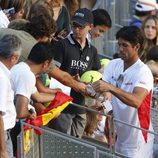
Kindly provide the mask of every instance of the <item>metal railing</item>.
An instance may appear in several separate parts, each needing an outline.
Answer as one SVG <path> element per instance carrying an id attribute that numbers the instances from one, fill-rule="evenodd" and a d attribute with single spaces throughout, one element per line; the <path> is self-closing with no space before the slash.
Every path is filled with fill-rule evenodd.
<path id="1" fill-rule="evenodd" d="M 40 128 L 32 126 L 23 122 L 22 125 L 29 126 L 37 130 L 41 130 L 43 135 L 39 136 L 32 132 L 33 134 L 32 138 L 32 143 L 26 152 L 23 150 L 24 146 L 22 144 L 24 144 L 23 140 L 25 132 L 23 131 L 20 137 L 22 143 L 18 152 L 18 158 L 71 158 L 81 158 L 79 157 L 86 158 L 97 158 L 103 156 L 109 156 L 114 158 L 118 158 L 120 157 L 110 152 L 110 151 L 106 145 L 107 144 L 104 144 L 100 145 L 93 142 L 82 139 L 76 138 L 57 131 L 55 131 L 51 129 L 46 127 Z"/>
<path id="2" fill-rule="evenodd" d="M 73 103 L 72 104 L 72 105 L 81 108 L 83 108 L 94 113 L 100 114 L 110 118 L 110 145 L 109 147 L 107 143 L 100 142 L 91 138 L 85 137 L 81 139 L 74 137 L 68 135 L 51 129 L 46 127 L 41 128 L 33 126 L 24 122 L 22 122 L 22 132 L 18 137 L 18 158 L 54 158 L 52 157 L 59 158 L 70 158 L 68 157 L 75 158 L 79 157 L 86 158 L 100 158 L 104 157 L 111 158 L 125 157 L 125 156 L 115 151 L 115 141 L 113 142 L 114 144 L 112 144 L 113 136 L 115 139 L 115 131 L 114 122 L 120 123 L 130 127 L 135 128 L 139 130 L 148 132 L 149 133 L 154 134 L 155 138 L 155 146 L 158 141 L 158 126 L 157 122 L 158 118 L 158 110 L 151 108 L 151 119 L 153 123 L 154 121 L 154 126 L 153 126 L 155 131 L 149 131 L 132 125 L 122 121 L 116 119 L 109 115 L 102 113 L 90 108 L 86 107 Z M 28 126 L 33 128 L 30 132 L 29 134 L 29 138 L 26 143 L 26 130 L 25 132 L 23 126 Z M 42 135 L 39 136 L 35 134 L 34 130 L 33 129 L 40 130 L 42 131 Z M 155 148 L 156 150 L 156 145 Z"/>

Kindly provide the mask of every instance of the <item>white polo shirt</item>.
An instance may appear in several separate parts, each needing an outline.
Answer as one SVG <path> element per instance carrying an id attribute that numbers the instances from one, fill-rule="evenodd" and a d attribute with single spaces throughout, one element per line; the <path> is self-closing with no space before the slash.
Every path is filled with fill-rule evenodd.
<path id="1" fill-rule="evenodd" d="M 11 87 L 10 78 L 10 72 L 6 66 L 1 62 L 0 63 L 0 110 L 3 114 L 4 128 L 4 130 L 7 130 L 13 128 L 15 124 L 16 118 L 16 114 L 15 107 L 13 101 L 14 97 L 14 93 Z"/>
<path id="2" fill-rule="evenodd" d="M 112 102 L 114 117 L 119 120 L 123 121 L 138 127 L 144 128 L 148 130 L 153 130 L 150 119 L 150 109 L 153 85 L 153 77 L 151 72 L 147 66 L 139 59 L 138 58 L 137 62 L 130 67 L 124 71 L 124 64 L 123 60 L 119 59 L 115 59 L 110 62 L 105 71 L 102 78 L 105 81 L 127 92 L 132 93 L 135 87 L 141 87 L 147 89 L 149 93 L 148 95 L 143 102 L 141 106 L 137 109 L 129 106 L 120 101 L 119 99 L 114 96 L 112 96 Z M 117 138 L 117 143 L 116 143 L 119 147 L 123 149 L 128 148 L 138 149 L 142 144 L 149 141 L 153 139 L 153 135 L 145 133 L 141 131 L 134 128 L 129 127 L 119 123 L 116 123 L 117 133 L 118 137 Z"/>
<path id="3" fill-rule="evenodd" d="M 36 79 L 34 74 L 31 70 L 29 66 L 24 62 L 22 62 L 18 63 L 19 64 L 13 66 L 11 70 L 11 81 L 12 87 L 16 96 L 17 94 L 22 95 L 24 96 L 30 100 L 31 95 L 37 91 L 36 86 L 35 88 Z"/>

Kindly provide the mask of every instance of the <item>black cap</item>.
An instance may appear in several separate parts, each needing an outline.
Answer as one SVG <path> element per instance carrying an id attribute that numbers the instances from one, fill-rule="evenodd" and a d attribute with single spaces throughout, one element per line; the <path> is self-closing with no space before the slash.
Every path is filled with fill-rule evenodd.
<path id="1" fill-rule="evenodd" d="M 75 12 L 73 16 L 72 17 L 72 22 L 74 22 L 82 26 L 86 25 L 88 23 L 89 24 L 93 24 L 93 15 L 91 11 L 89 9 L 85 8 L 81 8 L 76 11 Z"/>

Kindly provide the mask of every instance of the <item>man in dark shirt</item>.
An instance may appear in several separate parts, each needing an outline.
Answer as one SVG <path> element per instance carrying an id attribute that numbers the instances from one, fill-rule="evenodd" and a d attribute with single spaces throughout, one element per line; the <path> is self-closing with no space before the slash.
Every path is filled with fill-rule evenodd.
<path id="1" fill-rule="evenodd" d="M 69 34 L 67 38 L 54 43 L 55 51 L 56 51 L 55 56 L 56 65 L 62 70 L 66 71 L 67 72 L 73 76 L 77 75 L 81 76 L 85 71 L 92 70 L 101 70 L 101 67 L 99 59 L 96 48 L 90 44 L 86 37 L 88 32 L 92 29 L 93 25 L 93 15 L 90 10 L 86 9 L 87 8 L 83 8 L 78 10 L 77 10 L 72 18 L 72 32 L 74 33 Z M 86 122 L 86 118 L 85 111 L 79 108 L 73 107 L 75 106 L 70 105 L 56 120 L 52 121 L 50 125 L 48 126 L 52 128 L 60 131 L 77 137 L 81 137 L 83 133 Z M 74 99 L 74 102 L 81 105 L 84 105 L 84 96 L 77 92 L 72 89 L 71 90 L 71 95 Z"/>

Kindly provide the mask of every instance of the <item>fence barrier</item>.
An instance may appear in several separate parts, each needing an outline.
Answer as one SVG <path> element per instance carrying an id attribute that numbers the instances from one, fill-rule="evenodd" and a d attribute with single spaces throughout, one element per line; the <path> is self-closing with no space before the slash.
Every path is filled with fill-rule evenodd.
<path id="1" fill-rule="evenodd" d="M 41 128 L 22 122 L 22 131 L 20 135 L 18 137 L 18 158 L 71 158 L 81 158 L 79 157 L 86 158 L 122 158 L 126 156 L 120 154 L 115 151 L 115 146 L 111 143 L 109 147 L 107 143 L 100 142 L 97 140 L 84 136 L 82 139 L 74 137 L 68 135 L 51 129 L 47 127 L 41 127 Z M 79 107 L 98 114 L 103 115 L 110 118 L 110 128 L 111 126 L 110 135 L 110 139 L 112 143 L 112 134 L 115 134 L 115 131 L 114 122 L 120 123 L 130 127 L 132 128 L 136 128 L 136 129 L 145 131 L 147 130 L 137 127 L 136 127 L 127 123 L 116 119 L 111 116 L 97 111 L 88 107 L 86 107 L 73 103 L 71 104 L 74 106 Z M 156 153 L 158 152 L 157 149 L 158 143 L 157 145 L 158 139 L 158 127 L 157 123 L 158 115 L 158 110 L 151 108 L 151 119 L 154 124 L 154 132 L 150 131 L 146 131 L 155 135 L 155 144 L 154 148 Z M 42 135 L 37 135 L 34 130 L 34 129 L 42 131 Z M 28 126 L 33 128 L 27 131 L 24 130 L 24 126 Z M 114 141 L 113 143 L 115 144 L 115 139 Z"/>

